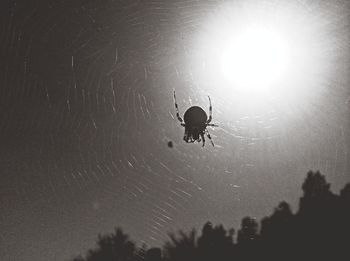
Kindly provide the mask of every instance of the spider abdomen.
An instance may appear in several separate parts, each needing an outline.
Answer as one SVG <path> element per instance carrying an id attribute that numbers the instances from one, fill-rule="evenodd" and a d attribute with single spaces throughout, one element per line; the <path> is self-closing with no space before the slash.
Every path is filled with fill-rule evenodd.
<path id="1" fill-rule="evenodd" d="M 176 116 L 177 118 L 185 129 L 185 134 L 184 132 L 183 140 L 187 143 L 192 143 L 196 141 L 198 142 L 202 141 L 202 147 L 205 143 L 205 134 L 210 140 L 212 145 L 214 146 L 214 144 L 207 128 L 209 126 L 213 127 L 218 125 L 210 123 L 212 119 L 212 107 L 210 98 L 208 95 L 209 103 L 209 119 L 206 113 L 201 107 L 197 106 L 193 106 L 187 109 L 184 114 L 183 119 L 180 116 L 177 102 L 176 101 L 176 95 L 174 89 L 174 100 L 176 112 Z"/>
<path id="2" fill-rule="evenodd" d="M 193 106 L 186 110 L 186 111 L 184 114 L 184 121 L 186 125 L 195 126 L 200 126 L 206 123 L 207 119 L 208 119 L 207 116 L 206 112 L 200 107 L 198 106 Z"/>

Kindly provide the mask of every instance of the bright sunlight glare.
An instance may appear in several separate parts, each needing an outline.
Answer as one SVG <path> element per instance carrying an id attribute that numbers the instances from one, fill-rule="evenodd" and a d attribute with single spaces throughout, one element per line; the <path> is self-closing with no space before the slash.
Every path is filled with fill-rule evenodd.
<path id="1" fill-rule="evenodd" d="M 220 67 L 222 73 L 227 81 L 232 84 L 237 86 L 241 91 L 249 93 L 252 92 L 259 93 L 268 91 L 272 84 L 282 78 L 288 66 L 289 55 L 287 42 L 277 33 L 262 27 L 252 27 L 238 33 L 230 39 L 227 44 L 222 50 Z"/>
<path id="2" fill-rule="evenodd" d="M 298 2 L 282 1 L 269 2 L 244 0 L 228 2 L 217 8 L 211 15 L 198 33 L 194 42 L 194 54 L 189 64 L 196 84 L 204 94 L 210 93 L 217 100 L 221 99 L 240 107 L 242 111 L 246 111 L 253 106 L 261 111 L 271 111 L 271 107 L 280 109 L 287 106 L 295 111 L 320 95 L 325 84 L 332 71 L 331 65 L 332 53 L 327 51 L 331 47 L 330 32 L 325 29 L 328 22 L 326 17 L 321 17 L 315 8 L 313 9 Z"/>

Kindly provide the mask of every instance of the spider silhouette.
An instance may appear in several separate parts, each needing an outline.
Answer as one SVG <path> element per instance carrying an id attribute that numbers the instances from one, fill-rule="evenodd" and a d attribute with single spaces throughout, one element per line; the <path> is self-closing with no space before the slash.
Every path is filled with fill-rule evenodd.
<path id="1" fill-rule="evenodd" d="M 218 125 L 210 123 L 212 119 L 212 109 L 211 100 L 208 95 L 209 103 L 209 119 L 206 113 L 201 107 L 197 106 L 192 106 L 186 110 L 182 119 L 179 114 L 178 103 L 177 105 L 175 90 L 174 92 L 174 100 L 177 119 L 181 122 L 181 126 L 185 127 L 185 131 L 184 135 L 183 140 L 188 143 L 194 143 L 195 141 L 199 142 L 202 141 L 202 148 L 205 144 L 205 135 L 208 137 L 214 147 L 214 144 L 207 128 L 209 126 L 214 127 L 218 127 Z"/>

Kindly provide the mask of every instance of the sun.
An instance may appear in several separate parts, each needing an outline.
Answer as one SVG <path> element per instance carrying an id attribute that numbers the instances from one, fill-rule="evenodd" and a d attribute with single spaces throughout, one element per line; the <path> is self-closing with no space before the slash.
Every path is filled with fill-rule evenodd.
<path id="1" fill-rule="evenodd" d="M 247 93 L 258 93 L 262 94 L 271 90 L 272 86 L 280 80 L 286 72 L 288 68 L 289 55 L 288 44 L 282 35 L 270 28 L 266 28 L 259 26 L 253 26 L 237 32 L 222 49 L 220 64 L 220 72 L 224 77 L 226 81 L 235 86 L 239 91 Z"/>
<path id="2" fill-rule="evenodd" d="M 208 18 L 194 40 L 193 56 L 191 56 L 189 67 L 191 71 L 191 77 L 204 93 L 209 93 L 217 99 L 240 108 L 243 112 L 251 108 L 261 111 L 271 111 L 273 107 L 279 110 L 300 108 L 322 94 L 322 87 L 334 69 L 330 66 L 332 60 L 330 32 L 326 31 L 327 20 L 298 2 L 280 1 L 238 1 L 227 2 L 216 9 Z"/>

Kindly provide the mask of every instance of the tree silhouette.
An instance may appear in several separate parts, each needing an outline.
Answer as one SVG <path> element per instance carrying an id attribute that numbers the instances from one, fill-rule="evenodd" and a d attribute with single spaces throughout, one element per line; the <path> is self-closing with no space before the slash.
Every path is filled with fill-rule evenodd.
<path id="1" fill-rule="evenodd" d="M 233 239 L 234 231 L 235 230 L 231 229 L 227 232 L 222 225 L 220 225 L 213 227 L 211 223 L 207 222 L 202 229 L 202 233 L 198 240 L 198 245 L 199 259 L 204 261 L 217 259 L 222 260 L 228 260 L 232 255 Z"/>
<path id="2" fill-rule="evenodd" d="M 172 261 L 192 261 L 197 260 L 198 254 L 197 256 L 196 238 L 196 234 L 195 230 L 193 230 L 188 234 L 184 233 L 186 232 L 181 231 L 179 232 L 179 236 L 177 238 L 177 236 L 173 234 L 169 234 L 170 240 L 165 244 L 164 248 L 164 252 L 165 260 Z"/>
<path id="3" fill-rule="evenodd" d="M 300 200 L 299 210 L 296 217 L 296 228 L 300 236 L 298 242 L 298 247 L 305 256 L 305 258 L 317 258 L 320 260 L 329 259 L 333 259 L 339 251 L 340 242 L 338 237 L 339 233 L 339 209 L 339 197 L 333 194 L 330 189 L 330 184 L 326 181 L 325 176 L 321 175 L 319 171 L 315 172 L 309 171 L 302 187 L 304 194 Z"/>
<path id="4" fill-rule="evenodd" d="M 332 202 L 334 198 L 333 194 L 330 190 L 330 184 L 326 182 L 325 176 L 321 175 L 319 171 L 315 172 L 309 171 L 305 180 L 302 187 L 304 194 L 300 201 L 300 208 L 299 213 L 303 214 L 307 214 L 318 215 L 328 210 L 328 208 Z"/>
<path id="5" fill-rule="evenodd" d="M 240 260 L 253 260 L 257 258 L 260 254 L 258 247 L 259 234 L 258 233 L 258 225 L 257 221 L 253 218 L 249 217 L 244 217 L 241 223 L 241 227 L 238 231 L 237 240 L 237 250 L 236 254 Z"/>
<path id="6" fill-rule="evenodd" d="M 152 248 L 148 250 L 147 249 L 144 260 L 147 261 L 161 261 L 162 259 L 161 249 L 159 248 Z"/>
<path id="7" fill-rule="evenodd" d="M 349 183 L 340 191 L 340 195 L 341 199 L 344 203 L 348 203 L 347 206 L 349 210 L 350 208 L 350 183 Z"/>
<path id="8" fill-rule="evenodd" d="M 128 236 L 120 228 L 116 228 L 114 234 L 100 235 L 98 236 L 97 245 L 96 249 L 89 250 L 86 258 L 80 257 L 75 258 L 74 261 L 129 261 L 134 260 L 134 256 L 136 248 L 134 242 L 130 241 Z"/>
<path id="9" fill-rule="evenodd" d="M 334 194 L 330 189 L 330 185 L 324 176 L 317 172 L 309 171 L 302 185 L 303 194 L 299 202 L 299 208 L 294 215 L 289 205 L 286 201 L 280 202 L 271 215 L 262 219 L 259 232 L 259 224 L 254 218 L 248 217 L 243 218 L 237 234 L 237 243 L 233 241 L 234 229 L 227 230 L 221 225 L 214 226 L 209 221 L 203 226 L 201 235 L 197 238 L 195 229 L 187 233 L 180 231 L 176 234 L 169 234 L 170 240 L 161 248 L 151 248 L 147 250 L 145 246 L 136 249 L 135 245 L 121 229 L 116 229 L 115 233 L 98 237 L 97 248 L 89 251 L 86 257 L 78 256 L 72 261 L 197 261 L 262 260 L 276 261 L 281 260 L 287 261 L 302 260 L 347 260 L 349 256 L 348 252 L 350 236 L 350 183 L 341 190 L 339 195 Z"/>
<path id="10" fill-rule="evenodd" d="M 265 240 L 269 240 L 274 241 L 280 237 L 281 235 L 285 235 L 290 233 L 289 228 L 291 225 L 293 218 L 293 214 L 288 203 L 284 201 L 279 204 L 277 208 L 275 208 L 274 213 L 269 217 L 264 218 L 261 223 L 261 235 L 264 239 Z"/>
<path id="11" fill-rule="evenodd" d="M 258 224 L 255 219 L 248 217 L 244 217 L 242 220 L 241 224 L 241 228 L 238 232 L 237 242 L 241 245 L 248 245 L 250 244 L 254 241 L 258 239 Z"/>
<path id="12" fill-rule="evenodd" d="M 349 183 L 340 191 L 339 204 L 339 210 L 337 214 L 339 218 L 336 229 L 338 230 L 338 234 L 337 235 L 338 239 L 338 243 L 340 247 L 340 255 L 344 256 L 348 255 L 349 248 L 350 234 L 350 183 Z"/>
<path id="13" fill-rule="evenodd" d="M 262 219 L 261 224 L 261 247 L 265 257 L 270 260 L 293 260 L 294 255 L 291 248 L 294 244 L 296 236 L 293 229 L 294 225 L 294 216 L 292 212 L 288 203 L 283 201 L 275 208 L 274 213 L 270 216 Z M 287 257 L 285 253 L 289 253 Z"/>

